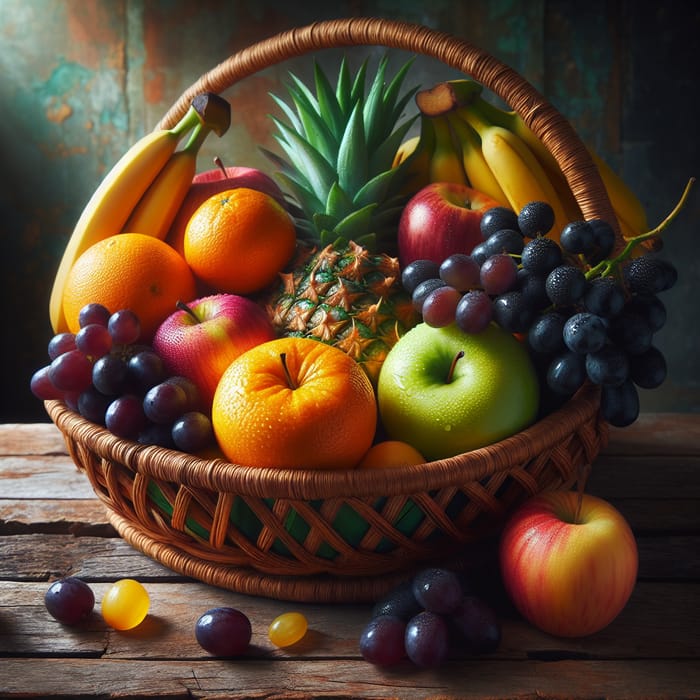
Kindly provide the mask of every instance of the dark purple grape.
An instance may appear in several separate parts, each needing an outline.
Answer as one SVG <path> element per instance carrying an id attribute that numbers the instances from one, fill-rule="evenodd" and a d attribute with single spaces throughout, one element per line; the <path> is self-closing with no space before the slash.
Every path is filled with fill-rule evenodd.
<path id="1" fill-rule="evenodd" d="M 518 219 L 517 215 L 512 209 L 502 206 L 490 208 L 483 213 L 480 223 L 480 229 L 484 240 L 488 239 L 493 233 L 503 229 L 518 229 Z"/>
<path id="2" fill-rule="evenodd" d="M 63 400 L 65 392 L 56 388 L 50 378 L 50 366 L 47 365 L 34 372 L 30 380 L 30 389 L 34 396 L 41 400 Z"/>
<path id="3" fill-rule="evenodd" d="M 216 656 L 228 657 L 239 656 L 248 649 L 252 635 L 252 627 L 249 619 L 242 611 L 229 607 L 218 607 L 209 610 L 199 617 L 195 626 L 195 637 L 200 646 L 208 652 Z"/>
<path id="4" fill-rule="evenodd" d="M 90 586 L 80 579 L 75 577 L 66 577 L 52 583 L 46 592 L 44 598 L 46 608 L 50 615 L 63 624 L 68 625 L 76 625 L 86 619 L 93 611 L 95 600 L 94 594 Z"/>
<path id="5" fill-rule="evenodd" d="M 117 396 L 125 392 L 128 382 L 128 367 L 127 362 L 121 354 L 117 353 L 110 353 L 98 359 L 94 364 L 92 368 L 92 384 L 103 394 L 109 396 Z"/>
<path id="6" fill-rule="evenodd" d="M 158 354 L 151 350 L 141 350 L 128 359 L 128 373 L 134 385 L 144 392 L 163 381 L 166 373 L 163 360 Z"/>
<path id="7" fill-rule="evenodd" d="M 480 267 L 486 261 L 491 254 L 485 242 L 483 242 L 478 244 L 471 250 L 470 255 Z"/>
<path id="8" fill-rule="evenodd" d="M 563 329 L 567 319 L 565 314 L 554 311 L 543 314 L 536 319 L 531 326 L 528 332 L 528 342 L 531 348 L 536 352 L 544 354 L 552 354 L 559 353 L 565 350 L 565 346 L 563 338 Z"/>
<path id="9" fill-rule="evenodd" d="M 498 647 L 501 640 L 501 627 L 497 616 L 493 608 L 482 597 L 471 595 L 464 597 L 460 604 L 450 617 L 450 621 L 458 633 L 458 637 L 472 654 L 493 653 Z"/>
<path id="10" fill-rule="evenodd" d="M 172 426 L 168 424 L 162 424 L 148 423 L 144 429 L 137 435 L 137 442 L 146 445 L 154 445 L 170 449 L 176 449 L 172 434 Z"/>
<path id="11" fill-rule="evenodd" d="M 554 393 L 566 396 L 572 395 L 584 384 L 586 377 L 585 356 L 571 351 L 566 351 L 553 358 L 548 367 L 546 375 L 546 381 L 547 385 Z"/>
<path id="12" fill-rule="evenodd" d="M 482 290 L 471 290 L 462 296 L 457 306 L 455 313 L 455 318 L 456 324 L 463 332 L 473 334 L 480 333 L 486 329 L 493 319 L 493 302 L 490 296 Z"/>
<path id="13" fill-rule="evenodd" d="M 431 292 L 439 287 L 446 286 L 444 281 L 438 278 L 432 278 L 419 283 L 412 293 L 412 303 L 415 309 L 420 313 L 421 313 L 424 302 L 426 298 Z"/>
<path id="14" fill-rule="evenodd" d="M 423 668 L 435 668 L 441 665 L 447 658 L 449 650 L 449 628 L 444 616 L 428 611 L 423 611 L 411 619 L 406 625 L 404 643 L 407 657 L 416 665 Z"/>
<path id="15" fill-rule="evenodd" d="M 75 336 L 75 342 L 76 348 L 94 360 L 98 359 L 111 351 L 112 347 L 112 337 L 105 326 L 95 323 L 91 323 L 82 327 Z"/>
<path id="16" fill-rule="evenodd" d="M 563 338 L 566 345 L 571 351 L 583 355 L 599 351 L 605 344 L 607 337 L 607 331 L 606 326 L 602 319 L 594 314 L 586 312 L 579 312 L 567 319 L 563 331 Z"/>
<path id="17" fill-rule="evenodd" d="M 105 416 L 105 425 L 110 432 L 119 437 L 135 440 L 148 423 L 143 408 L 142 400 L 139 396 L 132 394 L 126 394 L 116 398 L 109 404 Z"/>
<path id="18" fill-rule="evenodd" d="M 214 434 L 211 420 L 206 414 L 199 412 L 193 411 L 187 413 L 176 419 L 172 426 L 171 433 L 173 441 L 177 449 L 187 453 L 195 453 L 213 444 L 214 440 Z"/>
<path id="19" fill-rule="evenodd" d="M 515 260 L 509 254 L 496 254 L 488 258 L 481 267 L 480 275 L 481 285 L 486 293 L 493 296 L 501 294 L 511 290 L 516 286 L 518 270 Z"/>
<path id="20" fill-rule="evenodd" d="M 522 235 L 519 230 L 511 229 L 502 229 L 495 232 L 488 237 L 485 242 L 485 246 L 491 255 L 502 253 L 517 255 L 521 254 L 525 243 Z"/>
<path id="21" fill-rule="evenodd" d="M 667 364 L 663 353 L 656 346 L 652 346 L 647 350 L 640 354 L 630 356 L 630 377 L 634 383 L 640 388 L 651 389 L 657 388 L 665 381 L 667 374 Z"/>
<path id="22" fill-rule="evenodd" d="M 518 271 L 518 277 L 517 288 L 524 294 L 532 308 L 539 310 L 543 309 L 551 305 L 546 289 L 547 274 L 535 274 L 521 267 Z"/>
<path id="23" fill-rule="evenodd" d="M 77 409 L 81 416 L 94 423 L 104 426 L 107 409 L 113 398 L 105 395 L 100 392 L 95 388 L 91 386 L 79 395 L 77 403 Z"/>
<path id="24" fill-rule="evenodd" d="M 412 294 L 415 289 L 420 283 L 430 279 L 435 279 L 439 277 L 439 264 L 432 260 L 421 259 L 410 262 L 406 265 L 401 272 L 401 279 L 402 285 L 407 293 Z"/>
<path id="25" fill-rule="evenodd" d="M 425 610 L 440 614 L 451 613 L 461 602 L 463 592 L 460 580 L 454 572 L 443 568 L 430 568 L 419 571 L 413 578 L 413 592 L 417 601 Z"/>
<path id="26" fill-rule="evenodd" d="M 137 341 L 141 333 L 141 328 L 140 321 L 135 313 L 128 309 L 122 309 L 115 312 L 109 317 L 108 328 L 113 340 L 114 344 L 130 345 Z"/>
<path id="27" fill-rule="evenodd" d="M 643 255 L 633 260 L 625 269 L 625 280 L 631 292 L 645 296 L 652 296 L 672 288 L 676 283 L 678 275 L 675 266 L 670 262 L 652 255 Z"/>
<path id="28" fill-rule="evenodd" d="M 546 237 L 540 236 L 526 243 L 521 256 L 521 263 L 523 268 L 532 274 L 541 275 L 546 275 L 563 262 L 561 249 L 555 241 Z"/>
<path id="29" fill-rule="evenodd" d="M 476 287 L 480 287 L 480 267 L 474 258 L 469 255 L 460 253 L 456 253 L 447 257 L 441 264 L 439 268 L 439 277 L 448 285 L 462 292 L 465 292 Z"/>
<path id="30" fill-rule="evenodd" d="M 50 360 L 54 360 L 62 354 L 76 349 L 75 334 L 68 332 L 63 332 L 53 336 L 48 344 L 48 355 Z"/>
<path id="31" fill-rule="evenodd" d="M 594 250 L 587 255 L 589 262 L 596 263 L 609 257 L 614 250 L 616 239 L 615 232 L 611 225 L 606 221 L 599 219 L 592 219 L 587 222 L 593 231 L 595 245 Z"/>
<path id="32" fill-rule="evenodd" d="M 587 286 L 585 275 L 581 269 L 572 265 L 560 265 L 553 269 L 546 278 L 545 288 L 548 297 L 552 303 L 558 306 L 569 306 L 575 304 L 582 298 Z"/>
<path id="33" fill-rule="evenodd" d="M 79 316 L 78 321 L 81 328 L 90 324 L 97 324 L 107 327 L 111 312 L 103 305 L 95 302 L 85 305 L 79 312 Z"/>
<path id="34" fill-rule="evenodd" d="M 595 244 L 594 230 L 590 223 L 586 221 L 574 221 L 567 224 L 562 230 L 560 236 L 560 244 L 563 249 L 572 254 L 587 254 L 594 250 Z"/>
<path id="35" fill-rule="evenodd" d="M 647 297 L 635 297 L 628 301 L 624 308 L 624 312 L 640 316 L 647 322 L 653 333 L 657 332 L 663 328 L 667 319 L 667 312 L 664 304 L 657 296 L 651 296 Z"/>
<path id="36" fill-rule="evenodd" d="M 518 228 L 525 237 L 533 238 L 546 235 L 553 227 L 555 220 L 555 215 L 552 207 L 549 203 L 541 201 L 534 201 L 524 205 L 518 214 L 517 220 L 518 224 Z"/>
<path id="37" fill-rule="evenodd" d="M 143 409 L 147 418 L 154 423 L 171 424 L 187 411 L 187 395 L 184 389 L 177 384 L 168 382 L 161 382 L 148 390 L 143 400 Z"/>
<path id="38" fill-rule="evenodd" d="M 589 281 L 588 285 L 583 297 L 583 304 L 587 311 L 605 318 L 610 318 L 615 316 L 622 312 L 625 304 L 625 291 L 615 278 L 611 277 L 599 277 Z"/>
<path id="39" fill-rule="evenodd" d="M 653 332 L 650 323 L 643 316 L 629 311 L 626 308 L 621 314 L 613 319 L 609 331 L 610 338 L 629 354 L 640 354 L 647 351 L 651 347 L 653 339 Z"/>
<path id="40" fill-rule="evenodd" d="M 360 635 L 359 646 L 360 652 L 366 661 L 375 665 L 386 667 L 393 666 L 406 657 L 405 642 L 406 622 L 396 615 L 382 614 L 372 618 L 367 624 Z"/>
<path id="41" fill-rule="evenodd" d="M 185 410 L 182 412 L 202 410 L 202 400 L 200 390 L 194 382 L 188 378 L 176 375 L 167 378 L 164 383 L 175 384 L 184 390 L 186 397 Z"/>
<path id="42" fill-rule="evenodd" d="M 92 382 L 92 365 L 88 357 L 80 351 L 76 349 L 63 353 L 51 362 L 48 373 L 52 384 L 58 389 L 64 391 L 79 392 L 89 387 Z"/>
<path id="43" fill-rule="evenodd" d="M 589 379 L 596 384 L 610 386 L 618 386 L 628 378 L 630 371 L 630 365 L 627 354 L 619 348 L 613 345 L 606 345 L 597 352 L 591 353 L 586 356 L 586 369 Z"/>
<path id="44" fill-rule="evenodd" d="M 616 427 L 626 427 L 636 421 L 639 415 L 640 407 L 638 392 L 632 380 L 628 379 L 619 386 L 603 386 L 601 393 L 601 415 L 607 422 Z"/>
<path id="45" fill-rule="evenodd" d="M 413 580 L 407 580 L 397 586 L 386 594 L 383 598 L 376 602 L 372 610 L 372 617 L 376 617 L 382 615 L 386 615 L 398 617 L 406 622 L 411 618 L 420 612 L 422 608 L 416 599 L 413 590 Z"/>
<path id="46" fill-rule="evenodd" d="M 457 306 L 462 296 L 458 290 L 450 286 L 443 286 L 435 289 L 425 298 L 421 311 L 423 320 L 429 325 L 433 327 L 444 327 L 452 324 L 455 320 Z"/>
<path id="47" fill-rule="evenodd" d="M 509 291 L 496 297 L 493 302 L 493 318 L 497 325 L 506 330 L 513 333 L 527 333 L 536 315 L 536 310 L 530 304 L 526 296 L 521 291 L 515 290 Z"/>

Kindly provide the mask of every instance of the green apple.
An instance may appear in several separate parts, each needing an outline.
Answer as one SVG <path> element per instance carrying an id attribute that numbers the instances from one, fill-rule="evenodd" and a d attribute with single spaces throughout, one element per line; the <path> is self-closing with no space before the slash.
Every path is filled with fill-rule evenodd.
<path id="1" fill-rule="evenodd" d="M 406 333 L 390 350 L 381 369 L 377 390 L 379 411 L 383 425 L 390 438 L 403 440 L 413 445 L 429 460 L 441 459 L 488 445 L 522 430 L 536 419 L 539 401 L 539 383 L 527 350 L 513 335 L 492 324 L 480 334 L 465 334 L 455 324 L 437 329 L 422 322 Z"/>

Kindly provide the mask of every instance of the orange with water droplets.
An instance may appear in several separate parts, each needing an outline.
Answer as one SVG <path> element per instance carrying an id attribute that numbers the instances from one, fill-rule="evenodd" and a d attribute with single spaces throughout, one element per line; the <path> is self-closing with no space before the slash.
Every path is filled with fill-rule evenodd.
<path id="1" fill-rule="evenodd" d="M 193 275 L 185 260 L 168 244 L 154 237 L 138 233 L 122 233 L 107 238 L 88 248 L 75 262 L 67 278 L 63 299 L 64 314 L 70 331 L 75 332 L 79 329 L 79 312 L 86 304 L 95 302 L 103 305 L 112 312 L 130 308 L 139 318 L 142 330 L 141 341 L 150 341 L 160 323 L 175 311 L 177 300 L 190 301 L 195 295 L 196 283 Z"/>
<path id="2" fill-rule="evenodd" d="M 184 256 L 198 280 L 218 291 L 245 295 L 260 291 L 272 283 L 293 255 L 296 245 L 296 231 L 291 217 L 281 204 L 268 194 L 250 188 L 240 187 L 219 192 L 205 200 L 192 215 L 186 227 L 184 238 Z"/>
<path id="3" fill-rule="evenodd" d="M 358 363 L 342 351 L 317 340 L 295 337 L 285 337 L 263 343 L 245 352 L 232 362 L 219 381 L 212 407 L 212 421 L 218 444 L 230 462 L 250 466 L 302 469 L 353 469 L 372 443 L 376 426 L 377 412 L 374 390 L 367 376 Z"/>

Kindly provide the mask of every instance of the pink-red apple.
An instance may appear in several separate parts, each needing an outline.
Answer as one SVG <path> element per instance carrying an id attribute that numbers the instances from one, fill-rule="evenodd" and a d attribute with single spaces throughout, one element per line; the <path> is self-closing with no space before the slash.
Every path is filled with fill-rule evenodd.
<path id="1" fill-rule="evenodd" d="M 635 538 L 628 523 L 619 511 L 607 501 L 589 494 L 558 490 L 534 496 L 518 508 L 507 522 L 501 535 L 499 555 L 503 583 L 512 602 L 524 618 L 543 631 L 560 637 L 582 637 L 600 631 L 614 620 L 626 605 L 635 586 L 638 568 L 638 551 Z"/>
<path id="2" fill-rule="evenodd" d="M 242 166 L 225 167 L 221 166 L 199 173 L 195 177 L 166 237 L 167 242 L 182 254 L 185 229 L 190 218 L 200 205 L 211 196 L 219 192 L 238 187 L 245 187 L 261 191 L 275 198 L 282 206 L 286 206 L 284 196 L 280 188 L 271 177 L 259 169 Z"/>
<path id="3" fill-rule="evenodd" d="M 261 307 L 249 298 L 232 294 L 215 294 L 189 302 L 169 316 L 159 327 L 152 342 L 154 350 L 161 356 L 168 371 L 172 374 L 187 377 L 196 384 L 207 407 L 210 407 L 219 379 L 234 359 L 256 345 L 274 338 L 275 332 L 267 315 Z"/>
<path id="4" fill-rule="evenodd" d="M 399 260 L 402 267 L 417 259 L 432 260 L 439 264 L 452 253 L 470 253 L 475 246 L 483 241 L 480 224 L 483 213 L 489 209 L 501 204 L 482 192 L 458 183 L 436 182 L 424 187 L 411 197 L 404 208 L 398 225 L 398 246 Z"/>

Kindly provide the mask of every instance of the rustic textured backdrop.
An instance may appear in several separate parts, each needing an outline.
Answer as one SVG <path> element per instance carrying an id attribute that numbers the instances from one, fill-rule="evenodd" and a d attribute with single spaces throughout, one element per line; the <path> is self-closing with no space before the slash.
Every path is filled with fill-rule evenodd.
<path id="1" fill-rule="evenodd" d="M 178 95 L 198 77 L 234 51 L 277 32 L 320 19 L 355 16 L 382 16 L 417 22 L 474 42 L 518 70 L 569 118 L 580 134 L 618 169 L 647 204 L 651 222 L 658 222 L 673 207 L 690 175 L 699 175 L 697 38 L 700 33 L 700 10 L 691 2 L 485 0 L 451 1 L 305 2 L 293 10 L 291 4 L 259 0 L 202 0 L 198 3 L 171 0 L 0 0 L 0 141 L 3 157 L 0 179 L 1 281 L 4 302 L 2 357 L 2 421 L 48 420 L 42 406 L 27 389 L 32 372 L 46 362 L 46 343 L 50 336 L 47 306 L 53 276 L 73 224 L 101 177 L 133 141 L 152 128 Z M 664 254 L 677 263 L 681 274 L 678 286 L 665 296 L 671 319 L 657 341 L 671 365 L 665 386 L 642 396 L 644 410 L 697 411 L 700 404 L 700 364 L 698 360 L 698 255 L 694 245 L 700 234 L 700 194 L 696 191 L 669 234 Z M 211 136 L 201 155 L 200 169 L 209 168 L 212 155 L 219 152 L 228 163 L 269 167 L 257 150 L 257 144 L 271 145 L 268 90 L 279 90 L 289 63 L 246 80 L 228 94 L 234 105 L 233 126 L 221 141 Z M 418 75 L 426 86 L 445 78 L 444 66 L 424 60 Z M 309 59 L 297 59 L 293 70 L 308 71 Z M 330 63 L 336 58 L 331 51 L 319 58 Z"/>

